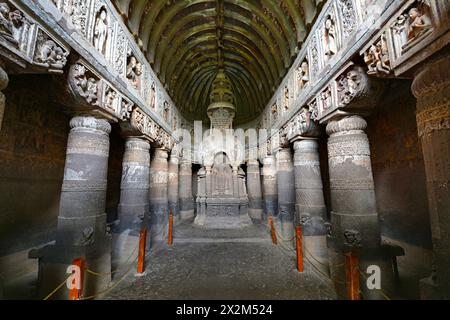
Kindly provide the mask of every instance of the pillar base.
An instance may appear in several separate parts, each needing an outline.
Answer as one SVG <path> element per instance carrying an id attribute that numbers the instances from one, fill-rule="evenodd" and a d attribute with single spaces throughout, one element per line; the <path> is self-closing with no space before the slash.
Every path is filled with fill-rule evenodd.
<path id="1" fill-rule="evenodd" d="M 39 249 L 30 251 L 29 257 L 39 259 L 39 268 L 37 297 L 42 300 L 64 281 L 69 275 L 67 268 L 72 265 L 74 259 L 80 258 L 84 258 L 86 262 L 86 268 L 100 274 L 94 275 L 85 271 L 83 297 L 95 296 L 95 298 L 101 298 L 101 294 L 107 289 L 111 282 L 111 252 L 110 247 L 111 243 L 110 239 L 105 239 L 101 241 L 96 240 L 95 246 L 76 246 L 48 245 Z M 69 297 L 69 289 L 65 284 L 64 286 L 48 299 L 53 300 L 67 300 Z"/>
<path id="2" fill-rule="evenodd" d="M 393 259 L 398 255 L 402 255 L 398 251 L 402 248 L 393 248 L 388 245 L 384 245 L 378 248 L 368 249 L 360 248 L 355 254 L 359 259 L 359 264 L 360 276 L 359 278 L 361 295 L 361 299 L 366 300 L 379 300 L 394 299 L 396 290 L 396 276 L 394 272 Z M 328 252 L 330 267 L 330 274 L 335 286 L 338 299 L 344 300 L 348 299 L 347 287 L 346 285 L 345 252 L 337 251 L 333 248 L 329 248 Z M 368 282 L 372 283 L 372 281 L 367 281 L 372 274 L 367 273 L 369 266 L 379 266 L 381 273 L 381 290 L 377 289 L 372 289 L 368 287 Z"/>

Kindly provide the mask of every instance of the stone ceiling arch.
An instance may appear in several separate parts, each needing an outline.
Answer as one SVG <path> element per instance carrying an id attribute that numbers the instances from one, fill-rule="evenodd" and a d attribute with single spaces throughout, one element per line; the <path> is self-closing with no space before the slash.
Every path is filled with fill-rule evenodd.
<path id="1" fill-rule="evenodd" d="M 285 75 L 307 35 L 308 31 L 324 0 L 157 0 L 113 0 L 156 73 L 169 92 L 182 113 L 190 120 L 207 120 L 206 110 L 209 103 L 208 97 L 211 85 L 219 69 L 223 69 L 229 78 L 236 93 L 236 125 L 255 119 L 264 108 Z"/>

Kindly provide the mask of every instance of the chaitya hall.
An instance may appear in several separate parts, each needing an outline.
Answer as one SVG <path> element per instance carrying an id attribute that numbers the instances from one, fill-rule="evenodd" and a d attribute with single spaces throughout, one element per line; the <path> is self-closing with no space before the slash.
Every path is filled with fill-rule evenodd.
<path id="1" fill-rule="evenodd" d="M 450 2 L 446 0 L 0 0 L 0 299 L 76 300 L 91 299 L 240 299 L 339 300 L 450 299 Z"/>

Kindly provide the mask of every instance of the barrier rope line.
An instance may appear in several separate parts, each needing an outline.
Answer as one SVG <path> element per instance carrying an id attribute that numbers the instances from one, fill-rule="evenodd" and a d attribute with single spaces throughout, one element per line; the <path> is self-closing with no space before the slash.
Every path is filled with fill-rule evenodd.
<path id="1" fill-rule="evenodd" d="M 107 276 L 112 275 L 116 273 L 118 273 L 126 269 L 125 267 L 128 265 L 129 261 L 133 256 L 139 247 L 139 241 L 138 243 L 134 249 L 133 250 L 130 256 L 123 262 L 121 266 L 120 266 L 115 270 L 111 272 L 106 273 L 102 273 L 94 271 L 88 268 L 85 270 L 89 273 L 95 276 Z M 153 236 L 156 237 L 160 235 L 163 231 L 164 230 L 164 226 L 162 226 L 158 233 L 157 233 Z M 135 259 L 136 260 L 131 263 L 133 263 L 137 260 Z"/>
<path id="2" fill-rule="evenodd" d="M 73 275 L 71 274 L 60 284 L 51 292 L 44 298 L 42 299 L 45 301 L 49 299 L 50 298 L 64 286 L 69 278 Z"/>
<path id="3" fill-rule="evenodd" d="M 344 281 L 340 279 L 334 279 L 329 276 L 322 271 L 306 256 L 305 257 L 314 270 L 329 280 L 335 283 L 343 284 L 347 285 L 349 283 L 348 281 Z M 295 257 L 297 253 L 293 249 L 286 247 L 281 243 L 280 248 L 282 251 L 286 253 L 286 249 L 288 254 Z M 307 254 L 308 255 L 313 256 L 309 253 L 310 252 L 306 250 Z M 327 265 L 320 263 L 322 265 L 327 267 L 328 269 L 328 265 Z M 341 264 L 340 266 L 344 265 L 345 264 Z M 284 250 L 282 249 L 281 248 L 284 248 Z M 314 259 L 314 260 L 318 261 L 315 259 Z M 338 266 L 340 265 L 335 265 Z"/>
<path id="4" fill-rule="evenodd" d="M 284 242 L 289 242 L 294 240 L 295 239 L 295 235 L 290 239 L 286 239 L 281 236 L 281 233 L 276 230 L 278 228 L 275 225 L 275 223 L 273 223 L 274 230 L 276 234 L 278 239 L 280 239 Z M 267 226 L 269 231 L 271 230 L 270 226 Z"/>
<path id="5" fill-rule="evenodd" d="M 131 264 L 127 271 L 114 283 L 109 287 L 102 291 L 90 296 L 86 297 L 82 297 L 81 300 L 90 300 L 108 293 L 118 286 L 121 282 L 125 280 L 128 275 L 135 266 L 134 265 L 137 261 L 139 257 L 137 256 Z M 164 230 L 164 225 L 162 225 L 160 230 L 153 236 L 155 237 L 159 236 Z M 145 254 L 144 259 L 148 258 L 151 253 L 150 251 L 149 251 Z M 139 245 L 134 249 L 136 250 Z M 132 254 L 131 256 L 127 259 L 131 258 Z"/>

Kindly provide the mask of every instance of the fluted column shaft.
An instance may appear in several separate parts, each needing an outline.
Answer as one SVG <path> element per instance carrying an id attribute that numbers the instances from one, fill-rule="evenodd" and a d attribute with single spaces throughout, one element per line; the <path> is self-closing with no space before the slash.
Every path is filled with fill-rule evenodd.
<path id="1" fill-rule="evenodd" d="M 433 248 L 433 273 L 430 278 L 422 280 L 421 284 L 422 298 L 441 299 L 450 299 L 450 186 L 450 78 L 449 74 L 450 66 L 450 55 L 428 65 L 417 74 L 412 86 L 413 92 L 417 99 L 417 122 L 419 138 L 421 142 L 425 166 Z"/>
<path id="2" fill-rule="evenodd" d="M 327 132 L 330 136 L 328 142 L 329 169 L 332 211 L 331 215 L 332 233 L 329 243 L 330 251 L 330 265 L 332 277 L 336 279 L 345 279 L 345 272 L 343 268 L 344 253 L 351 252 L 359 257 L 360 265 L 360 270 L 364 272 L 369 265 L 377 265 L 381 271 L 381 286 L 385 293 L 392 291 L 393 277 L 391 259 L 388 250 L 383 250 L 381 246 L 381 240 L 374 188 L 374 183 L 371 164 L 369 141 L 365 131 L 367 124 L 363 118 L 355 115 L 338 120 L 331 121 L 327 126 Z M 365 299 L 383 299 L 382 293 L 378 290 L 367 289 L 365 277 L 360 276 L 361 290 Z M 336 281 L 336 286 L 339 298 L 347 298 L 346 287 Z"/>
<path id="3" fill-rule="evenodd" d="M 180 161 L 179 172 L 179 211 L 181 220 L 188 220 L 194 218 L 194 199 L 192 193 L 192 165 L 189 157 L 183 156 Z"/>
<path id="4" fill-rule="evenodd" d="M 278 198 L 277 181 L 276 160 L 274 156 L 268 156 L 263 159 L 262 179 L 263 181 L 263 196 L 264 200 L 265 212 L 266 216 L 273 216 L 277 215 L 278 211 Z"/>
<path id="5" fill-rule="evenodd" d="M 131 137 L 126 139 L 122 169 L 121 192 L 119 210 L 120 230 L 130 229 L 134 234 L 139 234 L 142 222 L 145 216 L 147 216 L 149 207 L 148 196 L 150 184 L 149 178 L 150 168 L 150 143 L 144 139 Z"/>
<path id="6" fill-rule="evenodd" d="M 173 214 L 175 219 L 178 220 L 179 216 L 179 157 L 175 154 L 171 154 L 169 165 L 168 191 L 168 195 L 169 209 Z"/>
<path id="7" fill-rule="evenodd" d="M 48 246 L 39 251 L 37 255 L 40 259 L 39 278 L 39 296 L 45 296 L 67 277 L 66 271 L 68 266 L 77 258 L 84 258 L 88 267 L 92 270 L 108 274 L 111 269 L 111 245 L 110 236 L 107 230 L 105 209 L 106 199 L 109 146 L 109 134 L 111 130 L 110 124 L 106 121 L 87 116 L 71 118 L 70 125 L 71 129 L 68 137 L 64 176 L 60 200 L 60 204 L 55 245 Z M 105 289 L 111 280 L 110 276 L 98 277 L 87 275 L 85 283 L 85 295 L 94 294 Z M 54 298 L 67 299 L 67 290 L 62 290 Z"/>
<path id="8" fill-rule="evenodd" d="M 247 164 L 247 190 L 249 202 L 249 207 L 248 211 L 251 218 L 258 221 L 261 221 L 263 217 L 263 203 L 261 185 L 261 177 L 259 163 L 257 160 L 250 160 Z"/>
<path id="9" fill-rule="evenodd" d="M 148 218 L 149 212 L 149 203 L 148 198 L 150 183 L 150 145 L 148 141 L 142 138 L 132 137 L 127 137 L 125 144 L 125 150 L 123 158 L 120 201 L 118 209 L 119 224 L 114 233 L 114 248 L 113 255 L 118 264 L 125 260 L 129 260 L 134 261 L 134 257 L 127 259 L 132 253 L 137 256 L 138 250 L 136 250 L 139 239 L 139 233 L 142 227 L 147 224 L 143 222 Z"/>
<path id="10" fill-rule="evenodd" d="M 319 144 L 317 139 L 298 140 L 294 144 L 294 168 L 295 182 L 296 204 L 296 220 L 302 227 L 304 248 L 320 263 L 317 267 L 321 268 L 327 273 L 328 258 L 326 240 L 326 230 L 325 226 L 326 216 L 326 208 L 324 198 L 319 157 Z"/>
<path id="11" fill-rule="evenodd" d="M 282 148 L 277 151 L 276 157 L 277 159 L 277 179 L 278 201 L 278 213 L 277 217 L 281 228 L 281 232 L 282 240 L 293 244 L 294 230 L 295 198 L 294 173 L 294 168 L 292 158 L 292 153 L 290 148 Z"/>
<path id="12" fill-rule="evenodd" d="M 151 163 L 150 176 L 150 212 L 151 234 L 152 238 L 160 239 L 164 238 L 167 232 L 166 228 L 168 221 L 168 151 L 163 148 L 157 148 L 155 151 L 154 156 Z"/>

